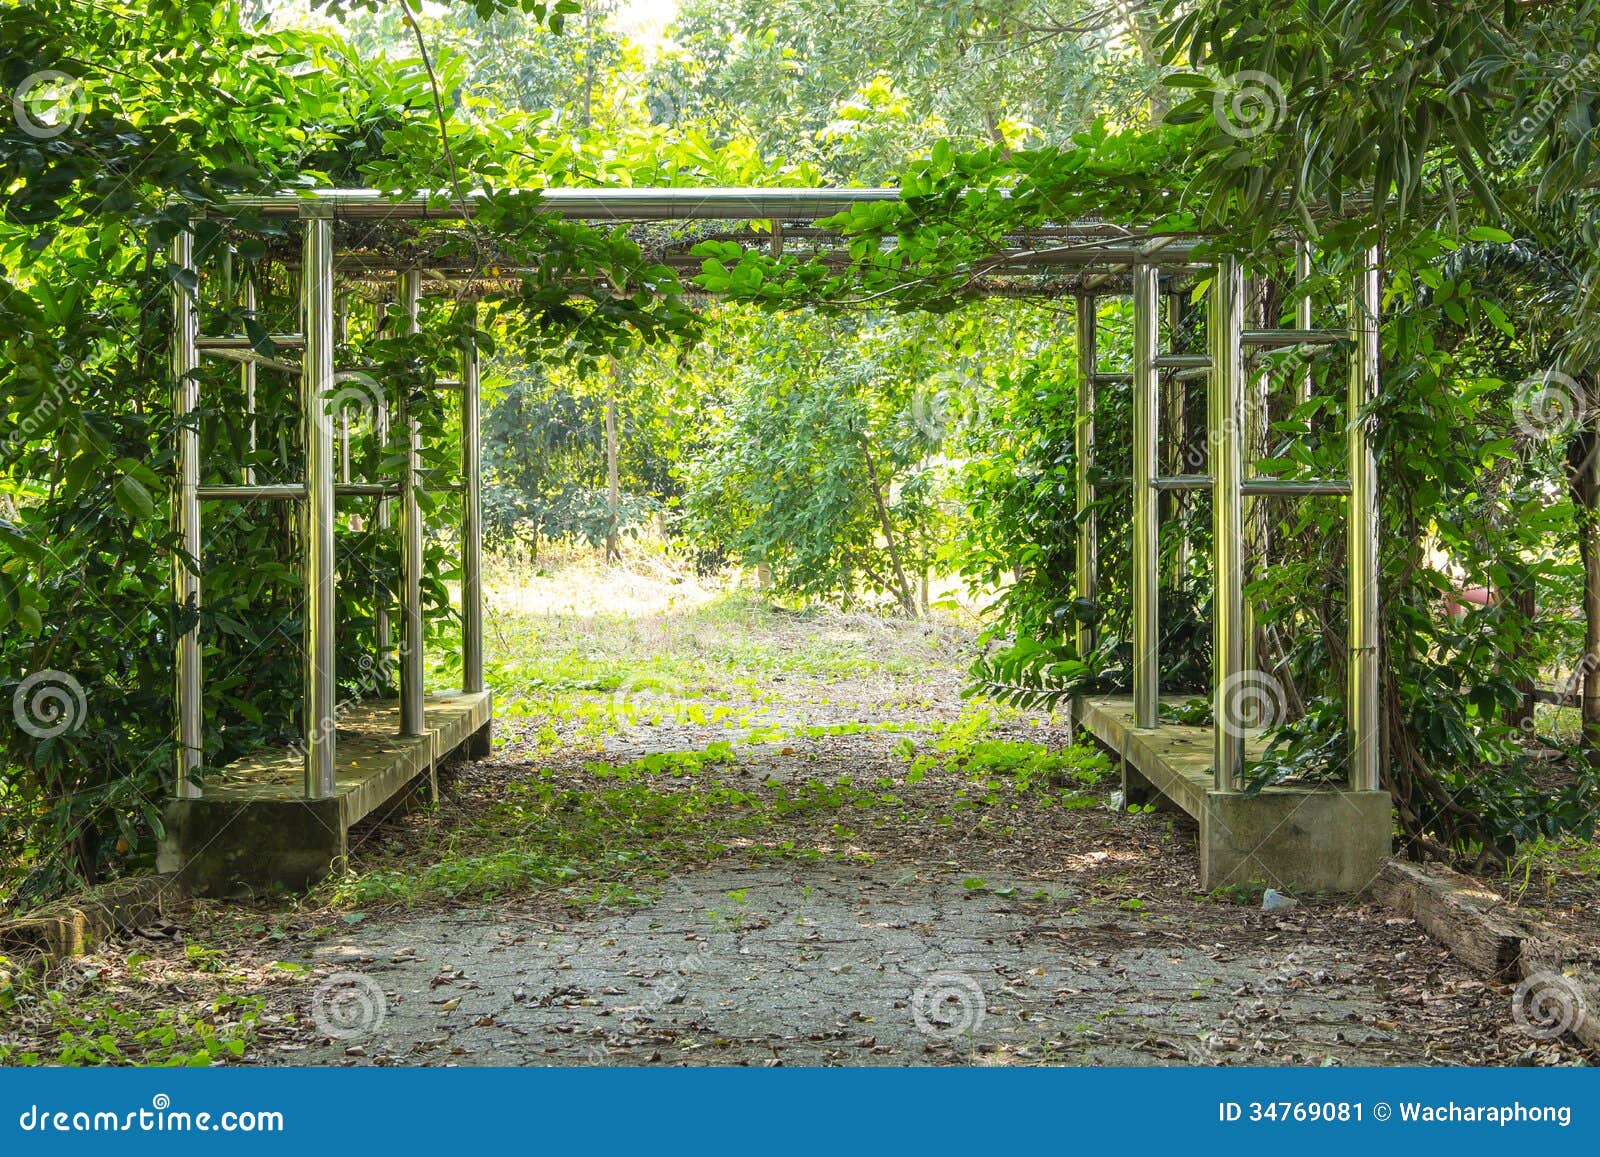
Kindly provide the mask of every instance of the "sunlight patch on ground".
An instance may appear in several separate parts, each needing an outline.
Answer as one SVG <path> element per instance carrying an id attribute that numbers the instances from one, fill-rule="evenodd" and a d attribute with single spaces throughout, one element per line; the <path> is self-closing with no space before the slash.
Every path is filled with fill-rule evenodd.
<path id="1" fill-rule="evenodd" d="M 486 599 L 498 611 L 541 616 L 649 616 L 686 611 L 710 602 L 724 589 L 724 582 L 715 578 L 702 580 L 689 569 L 658 553 L 630 559 L 626 566 L 605 565 L 593 552 L 581 552 L 562 559 L 555 566 L 520 564 L 495 559 L 488 568 Z"/>

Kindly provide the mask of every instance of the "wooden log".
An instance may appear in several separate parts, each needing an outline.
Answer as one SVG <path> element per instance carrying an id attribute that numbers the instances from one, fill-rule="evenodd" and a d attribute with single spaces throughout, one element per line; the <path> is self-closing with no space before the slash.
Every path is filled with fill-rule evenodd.
<path id="1" fill-rule="evenodd" d="M 43 907 L 24 916 L 0 922 L 0 955 L 14 958 L 43 957 L 48 964 L 86 952 L 99 941 L 119 931 L 140 927 L 157 921 L 178 893 L 172 876 L 156 875 L 129 878 L 104 884 L 73 897 Z"/>
<path id="2" fill-rule="evenodd" d="M 1402 914 L 1414 918 L 1423 929 L 1443 943 L 1474 970 L 1500 981 L 1515 980 L 1520 974 L 1520 958 L 1526 931 L 1503 913 L 1504 899 L 1477 881 L 1439 865 L 1421 865 L 1392 859 L 1373 882 L 1372 894 Z"/>
<path id="3" fill-rule="evenodd" d="M 1521 974 L 1525 981 L 1536 981 L 1543 974 L 1558 978 L 1560 986 L 1576 1000 L 1563 1000 L 1560 1011 L 1571 1016 L 1570 1034 L 1591 1048 L 1600 1049 L 1600 956 L 1592 946 L 1582 944 L 1564 935 L 1540 928 L 1530 928 L 1521 952 Z"/>

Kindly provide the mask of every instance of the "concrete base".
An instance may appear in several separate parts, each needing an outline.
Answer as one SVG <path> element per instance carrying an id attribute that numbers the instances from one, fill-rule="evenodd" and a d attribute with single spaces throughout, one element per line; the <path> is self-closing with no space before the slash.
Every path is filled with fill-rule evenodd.
<path id="1" fill-rule="evenodd" d="M 340 717 L 337 743 L 335 796 L 321 800 L 303 799 L 301 757 L 289 750 L 263 754 L 214 770 L 205 780 L 202 799 L 171 799 L 164 810 L 165 832 L 158 851 L 158 870 L 177 874 L 182 888 L 199 896 L 238 896 L 276 889 L 304 890 L 341 866 L 347 852 L 349 828 L 365 817 L 382 814 L 420 792 L 437 799 L 437 768 L 445 759 L 490 744 L 491 695 L 482 692 L 430 695 L 425 707 L 426 734 L 405 738 L 398 736 L 398 704 L 393 701 L 362 705 Z"/>
<path id="2" fill-rule="evenodd" d="M 1164 723 L 1151 729 L 1133 727 L 1131 697 L 1080 698 L 1073 707 L 1075 721 L 1114 753 L 1120 765 L 1125 804 L 1167 803 L 1184 811 L 1198 822 L 1201 884 L 1207 890 L 1234 885 L 1260 884 L 1284 891 L 1360 892 L 1371 883 L 1391 853 L 1393 825 L 1391 801 L 1387 792 L 1356 792 L 1335 788 L 1270 787 L 1255 795 L 1214 790 L 1210 727 Z M 1246 744 L 1254 755 L 1260 744 Z"/>
<path id="3" fill-rule="evenodd" d="M 1385 791 L 1273 788 L 1254 796 L 1233 792 L 1207 791 L 1200 823 L 1201 883 L 1205 889 L 1260 883 L 1282 891 L 1358 893 L 1369 887 L 1391 854 L 1393 825 L 1391 796 Z"/>

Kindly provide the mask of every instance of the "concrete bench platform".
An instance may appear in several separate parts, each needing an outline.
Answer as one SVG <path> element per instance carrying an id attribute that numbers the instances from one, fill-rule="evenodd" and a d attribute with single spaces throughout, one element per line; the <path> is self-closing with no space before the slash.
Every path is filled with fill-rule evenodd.
<path id="1" fill-rule="evenodd" d="M 1387 791 L 1356 791 L 1330 786 L 1273 786 L 1255 795 L 1214 789 L 1211 727 L 1162 722 L 1156 729 L 1136 728 L 1130 695 L 1076 698 L 1073 707 L 1075 722 L 1119 758 L 1125 802 L 1143 804 L 1159 794 L 1198 822 L 1201 886 L 1207 889 L 1258 883 L 1283 891 L 1362 892 L 1374 881 L 1391 852 L 1393 829 L 1392 804 Z M 1259 756 L 1265 743 L 1246 741 L 1247 759 Z M 1180 706 L 1193 696 L 1167 696 L 1162 702 Z"/>
<path id="2" fill-rule="evenodd" d="M 398 700 L 366 702 L 343 713 L 338 722 L 335 795 L 325 800 L 303 799 L 303 763 L 299 751 L 288 748 L 260 753 L 206 773 L 200 799 L 172 799 L 164 809 L 165 832 L 158 853 L 158 871 L 178 873 L 186 890 L 205 896 L 232 896 L 282 888 L 302 890 L 328 875 L 346 856 L 351 825 L 401 800 L 424 782 L 431 798 L 436 797 L 438 765 L 457 754 L 479 759 L 488 756 L 492 709 L 491 692 L 446 692 L 426 698 L 424 736 L 400 738 Z"/>

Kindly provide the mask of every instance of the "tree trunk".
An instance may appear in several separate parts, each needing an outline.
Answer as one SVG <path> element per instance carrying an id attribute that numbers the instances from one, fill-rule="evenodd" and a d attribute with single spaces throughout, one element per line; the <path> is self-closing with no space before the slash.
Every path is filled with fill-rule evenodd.
<path id="1" fill-rule="evenodd" d="M 1570 490 L 1573 501 L 1579 555 L 1584 573 L 1583 609 L 1585 626 L 1584 651 L 1579 668 L 1582 678 L 1582 748 L 1590 767 L 1600 768 L 1600 447 L 1593 376 L 1591 374 L 1584 393 L 1587 405 L 1580 409 L 1580 425 L 1568 442 L 1567 457 Z"/>
<path id="2" fill-rule="evenodd" d="M 1529 665 L 1534 636 L 1537 604 L 1535 579 L 1532 574 L 1519 575 L 1520 582 L 1507 596 L 1506 602 L 1520 620 L 1515 659 L 1527 672 L 1518 680 L 1519 703 L 1508 712 L 1507 723 L 1519 729 L 1527 739 L 1533 735 L 1537 699 L 1535 681 Z"/>
<path id="3" fill-rule="evenodd" d="M 622 506 L 622 492 L 616 477 L 616 398 L 606 398 L 605 409 L 605 465 L 606 513 L 611 521 L 605 537 L 605 562 L 617 562 L 622 556 L 622 551 L 618 544 L 619 511 Z"/>
<path id="4" fill-rule="evenodd" d="M 619 530 L 620 494 L 618 462 L 617 411 L 615 388 L 619 373 L 616 358 L 610 358 L 610 367 L 613 389 L 606 406 L 606 447 L 609 527 L 605 547 L 605 559 L 608 563 L 620 561 Z"/>
<path id="5" fill-rule="evenodd" d="M 894 573 L 898 590 L 897 594 L 902 610 L 908 617 L 915 618 L 917 613 L 914 595 L 900 558 L 889 514 L 870 450 L 869 439 L 863 434 L 860 443 L 865 464 L 887 549 Z"/>
<path id="6" fill-rule="evenodd" d="M 1161 54 L 1155 45 L 1154 32 L 1160 19 L 1159 5 L 1152 3 L 1142 3 L 1138 0 L 1119 0 L 1118 5 L 1145 64 L 1153 68 L 1162 67 Z M 1154 84 L 1147 93 L 1150 119 L 1153 124 L 1160 124 L 1169 110 L 1168 92 L 1164 85 Z"/>

